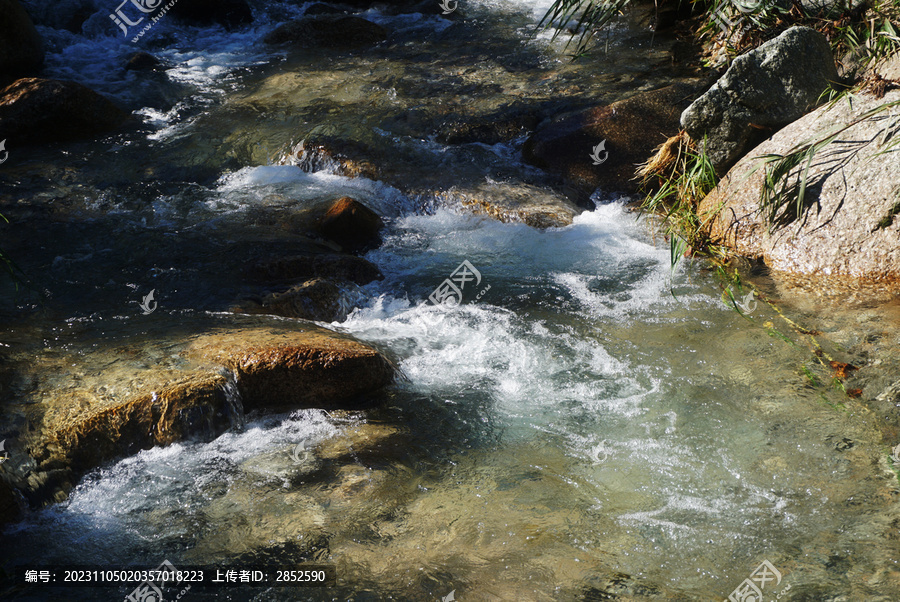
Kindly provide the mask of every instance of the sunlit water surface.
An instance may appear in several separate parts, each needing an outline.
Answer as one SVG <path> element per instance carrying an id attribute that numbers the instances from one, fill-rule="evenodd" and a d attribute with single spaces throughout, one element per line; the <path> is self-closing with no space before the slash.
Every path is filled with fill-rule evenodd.
<path id="1" fill-rule="evenodd" d="M 92 341 L 148 336 L 148 322 L 132 323 L 134 290 L 152 285 L 161 292 L 160 314 L 186 322 L 210 320 L 245 290 L 231 269 L 259 244 L 293 244 L 289 218 L 313 202 L 350 194 L 384 214 L 390 226 L 383 246 L 367 255 L 387 277 L 356 292 L 361 304 L 346 321 L 330 325 L 377 346 L 397 362 L 401 375 L 373 411 L 336 414 L 307 409 L 286 415 L 252 417 L 245 428 L 207 443 L 187 442 L 143 452 L 88 474 L 66 502 L 36 513 L 4 534 L 3 565 L 28 563 L 189 565 L 319 562 L 335 564 L 339 585 L 326 589 L 194 589 L 190 599 L 273 600 L 434 600 L 454 592 L 457 600 L 600 600 L 617 593 L 627 599 L 723 599 L 767 559 L 783 576 L 765 592 L 798 600 L 897 600 L 898 528 L 897 488 L 870 422 L 836 409 L 801 377 L 797 351 L 759 326 L 773 317 L 762 304 L 750 322 L 722 304 L 715 280 L 689 261 L 672 273 L 668 246 L 612 196 L 598 193 L 599 206 L 567 227 L 542 230 L 470 216 L 448 195 L 407 195 L 389 183 L 335 175 L 333 166 L 308 174 L 291 165 L 268 165 L 275 149 L 286 149 L 322 123 L 345 135 L 391 140 L 403 149 L 396 162 L 422 166 L 395 180 L 488 181 L 500 189 L 543 177 L 517 160 L 520 143 L 450 147 L 408 134 L 416 124 L 396 118 L 415 106 L 458 93 L 459 82 L 439 70 L 418 98 L 402 79 L 375 89 L 369 83 L 416 67 L 397 57 L 352 58 L 293 101 L 298 108 L 261 121 L 250 109 L 273 90 L 306 86 L 239 72 L 275 59 L 247 45 L 298 5 L 264 4 L 272 17 L 250 32 L 201 31 L 180 46 L 160 42 L 157 53 L 176 64 L 166 75 L 168 84 L 187 85 L 193 95 L 173 108 L 107 74 L 103 62 L 125 54 L 121 41 L 94 32 L 67 58 L 51 53 L 48 64 L 56 77 L 88 73 L 86 82 L 136 107 L 146 130 L 87 148 L 80 180 L 18 180 L 34 191 L 32 215 L 43 241 L 27 260 L 42 268 L 61 303 L 5 331 L 10 340 L 32 338 L 44 354 L 79 351 L 87 362 L 119 361 L 92 349 Z M 554 58 L 499 75 L 505 88 L 520 80 L 525 96 L 540 97 L 540 70 L 552 63 L 581 90 L 633 84 L 632 66 L 644 55 L 631 46 L 618 76 L 596 79 Z M 511 14 L 504 45 L 530 53 L 537 43 L 520 32 L 544 7 L 473 5 L 472 15 Z M 466 283 L 462 305 L 442 310 L 427 298 L 465 260 L 478 270 L 479 281 Z M 368 16 L 405 27 L 403 35 L 441 34 L 448 24 L 434 16 L 383 17 L 374 11 Z M 114 590 L 66 590 L 66 599 L 112 599 Z M 65 219 L 41 221 L 43 205 L 61 201 Z M 314 59 L 288 55 L 287 64 L 312 65 Z M 160 22 L 160 35 L 176 35 L 177 25 Z M 210 165 L 225 165 L 214 177 L 200 177 Z M 69 378 L 64 368 L 41 378 Z M 327 97 L 344 111 L 314 102 Z M 65 38 L 42 29 L 62 48 Z M 267 107 L 285 109 L 277 97 Z"/>

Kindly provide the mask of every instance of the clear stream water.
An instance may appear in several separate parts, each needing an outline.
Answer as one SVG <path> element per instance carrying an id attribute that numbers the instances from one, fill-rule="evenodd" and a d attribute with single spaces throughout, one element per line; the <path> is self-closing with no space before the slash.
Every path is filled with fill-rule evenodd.
<path id="1" fill-rule="evenodd" d="M 65 502 L 34 513 L 2 534 L 1 564 L 191 564 L 334 563 L 339 581 L 333 588 L 192 590 L 181 599 L 266 600 L 440 600 L 452 591 L 460 600 L 723 600 L 766 559 L 784 576 L 764 589 L 767 600 L 900 600 L 900 507 L 896 477 L 888 469 L 876 427 L 864 412 L 841 411 L 823 402 L 836 399 L 800 378 L 804 354 L 759 327 L 776 316 L 761 303 L 750 322 L 722 304 L 717 283 L 698 263 L 670 271 L 668 247 L 614 196 L 598 190 L 598 207 L 566 227 L 543 230 L 471 216 L 454 199 L 454 185 L 486 184 L 501 192 L 545 184 L 545 175 L 518 162 L 521 140 L 499 145 L 442 145 L 418 129 L 441 121 L 447 106 L 489 113 L 505 97 L 536 101 L 608 99 L 665 80 L 665 51 L 647 34 L 622 27 L 596 62 L 569 63 L 559 45 L 528 33 L 543 5 L 469 2 L 454 23 L 435 16 L 367 14 L 393 31 L 386 46 L 357 55 L 270 52 L 258 41 L 278 19 L 301 14 L 307 5 L 273 2 L 256 5 L 257 25 L 233 33 L 160 21 L 141 44 L 172 63 L 158 82 L 120 69 L 133 47 L 108 31 L 106 6 L 77 35 L 42 25 L 50 46 L 48 76 L 81 80 L 138 112 L 142 125 L 97 142 L 28 150 L 6 145 L 17 161 L 3 167 L 3 199 L 18 201 L 4 243 L 39 280 L 49 298 L 42 307 L 23 295 L 0 329 L 9 357 L 31 366 L 31 381 L 4 389 L 9 407 L 53 403 L 39 393 L 130 369 L 166 365 L 170 347 L 205 325 L 232 320 L 222 310 L 247 291 L 239 268 L 248 257 L 303 248 L 289 224 L 308 204 L 349 193 L 384 214 L 390 226 L 383 246 L 367 255 L 387 277 L 355 291 L 361 306 L 334 328 L 377 346 L 395 359 L 403 376 L 381 396 L 379 410 L 330 414 L 316 410 L 251 417 L 246 426 L 207 443 L 185 442 L 142 452 L 89 473 Z M 284 153 L 316 129 L 397 149 L 395 182 L 426 183 L 413 195 L 383 182 L 284 165 Z M 479 270 L 482 280 L 456 309 L 441 312 L 426 297 L 465 259 Z M 54 591 L 71 600 L 122 599 L 132 587 Z M 152 287 L 158 291 L 158 312 L 142 317 L 136 304 Z M 13 599 L 46 599 L 48 594 L 20 588 L 6 593 Z M 292 329 L 294 320 L 256 317 Z"/>

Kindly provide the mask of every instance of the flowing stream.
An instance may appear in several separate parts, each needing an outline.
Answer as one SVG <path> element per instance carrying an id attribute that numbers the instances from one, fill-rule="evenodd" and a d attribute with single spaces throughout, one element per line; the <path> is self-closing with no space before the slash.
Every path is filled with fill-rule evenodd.
<path id="1" fill-rule="evenodd" d="M 7 568 L 18 564 L 191 565 L 317 562 L 335 565 L 339 583 L 331 588 L 240 588 L 189 591 L 182 600 L 439 600 L 454 591 L 456 600 L 723 600 L 767 560 L 782 576 L 765 587 L 766 598 L 789 600 L 897 600 L 900 583 L 900 496 L 871 417 L 843 409 L 801 376 L 802 353 L 759 326 L 777 316 L 762 303 L 749 321 L 722 303 L 718 284 L 702 264 L 686 261 L 673 273 L 667 244 L 616 195 L 596 192 L 597 207 L 565 227 L 541 230 L 473 215 L 461 207 L 455 191 L 482 185 L 501 195 L 547 187 L 547 175 L 520 162 L 521 138 L 502 144 L 441 145 L 427 130 L 449 114 L 486 113 L 513 98 L 548 106 L 609 101 L 670 80 L 665 43 L 638 29 L 616 25 L 607 50 L 586 61 L 569 62 L 560 43 L 530 33 L 547 4 L 469 2 L 463 19 L 365 12 L 392 32 L 387 44 L 358 54 L 271 51 L 258 41 L 279 20 L 302 14 L 307 4 L 272 1 L 255 6 L 256 25 L 232 33 L 160 20 L 142 43 L 171 66 L 152 77 L 122 71 L 121 63 L 136 47 L 111 32 L 105 5 L 79 35 L 41 26 L 50 46 L 48 76 L 80 80 L 140 114 L 141 124 L 96 142 L 8 151 L 21 161 L 3 168 L 4 198 L 19 202 L 5 244 L 51 297 L 43 306 L 25 295 L 5 311 L 0 339 L 48 385 L 20 385 L 20 392 L 143 364 L 165 366 L 169 346 L 205 325 L 233 320 L 224 310 L 247 290 L 239 272 L 243 262 L 265 251 L 303 249 L 289 225 L 310 203 L 350 194 L 385 215 L 388 227 L 383 246 L 365 255 L 386 277 L 352 292 L 359 303 L 346 320 L 328 326 L 376 346 L 394 359 L 402 374 L 373 411 L 327 413 L 318 409 L 255 417 L 211 442 L 183 442 L 139 453 L 90 472 L 64 502 L 33 513 L 4 532 L 0 563 Z M 392 182 L 341 176 L 327 163 L 302 171 L 287 155 L 305 138 L 322 133 L 394 151 Z M 447 311 L 426 302 L 430 293 L 466 260 L 481 276 L 464 289 L 464 303 Z M 53 590 L 69 600 L 122 599 L 132 588 Z M 143 317 L 135 304 L 151 288 L 158 290 L 159 310 Z M 46 599 L 19 589 L 13 599 Z M 292 320 L 256 316 L 290 328 Z"/>

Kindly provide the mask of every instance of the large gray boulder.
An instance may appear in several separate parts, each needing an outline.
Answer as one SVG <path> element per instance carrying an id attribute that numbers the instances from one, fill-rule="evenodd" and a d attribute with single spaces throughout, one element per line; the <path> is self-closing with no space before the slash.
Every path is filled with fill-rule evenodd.
<path id="1" fill-rule="evenodd" d="M 801 117 L 815 107 L 821 95 L 830 84 L 839 81 L 830 45 L 824 36 L 808 27 L 792 27 L 776 38 L 735 59 L 727 71 L 707 92 L 688 107 L 681 115 L 681 124 L 693 140 L 699 141 L 706 137 L 705 149 L 717 171 L 723 173 L 753 146 L 779 129 Z"/>
<path id="2" fill-rule="evenodd" d="M 0 0 L 0 86 L 5 85 L 18 78 L 34 74 L 41 68 L 44 58 L 44 52 L 41 38 L 34 26 L 29 16 L 18 0 Z"/>
<path id="3" fill-rule="evenodd" d="M 900 131 L 900 108 L 895 107 L 863 120 L 844 131 L 815 155 L 808 174 L 806 210 L 798 220 L 782 219 L 779 226 L 769 228 L 761 210 L 760 199 L 764 175 L 757 157 L 766 154 L 785 155 L 797 145 L 827 136 L 884 103 L 900 101 L 900 91 L 894 90 L 881 99 L 861 95 L 851 103 L 843 101 L 822 107 L 784 128 L 752 151 L 732 168 L 716 189 L 701 202 L 698 213 L 707 224 L 713 242 L 728 246 L 742 256 L 763 259 L 770 268 L 782 272 L 819 276 L 844 277 L 900 286 L 900 146 L 889 147 Z"/>

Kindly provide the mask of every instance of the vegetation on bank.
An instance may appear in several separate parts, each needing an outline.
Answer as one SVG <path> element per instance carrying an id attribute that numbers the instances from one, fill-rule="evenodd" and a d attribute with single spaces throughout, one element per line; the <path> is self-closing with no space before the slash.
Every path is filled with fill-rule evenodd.
<path id="1" fill-rule="evenodd" d="M 879 97 L 896 84 L 875 75 L 870 67 L 900 52 L 900 0 L 864 0 L 855 4 L 847 0 L 838 0 L 813 12 L 804 8 L 800 0 L 695 0 L 680 13 L 689 17 L 680 24 L 682 32 L 702 44 L 706 67 L 724 63 L 763 44 L 795 25 L 809 26 L 827 37 L 835 56 L 857 66 L 845 82 L 837 82 L 821 102 L 851 102 L 854 94 L 864 90 Z M 758 296 L 784 323 L 779 329 L 769 320 L 762 325 L 771 336 L 812 352 L 802 370 L 812 386 L 823 384 L 821 377 L 849 397 L 857 397 L 861 391 L 846 388 L 843 381 L 855 367 L 835 360 L 820 346 L 816 333 L 791 320 L 754 287 L 745 285 L 730 250 L 709 240 L 707 225 L 715 216 L 698 216 L 699 203 L 718 185 L 719 176 L 704 151 L 704 140 L 693 140 L 683 131 L 664 143 L 636 174 L 646 194 L 640 211 L 662 216 L 663 231 L 669 242 L 673 269 L 683 256 L 703 256 L 711 262 L 721 281 L 724 302 L 751 321 L 738 297 Z M 852 126 L 900 104 L 893 102 L 880 105 L 849 124 L 836 126 L 817 138 L 802 143 L 785 154 L 760 156 L 757 170 L 763 170 L 764 182 L 759 203 L 769 227 L 784 226 L 801 218 L 809 207 L 806 191 L 809 171 L 816 154 Z M 570 40 L 576 56 L 589 50 L 596 31 L 612 22 L 632 0 L 556 0 L 541 23 L 577 32 Z M 900 144 L 900 132 L 885 132 L 882 153 Z M 661 0 L 656 11 L 675 5 L 683 10 L 688 0 Z M 900 214 L 900 187 L 895 211 Z M 823 396 L 824 403 L 836 407 Z"/>
<path id="2" fill-rule="evenodd" d="M 837 57 L 849 57 L 863 68 L 843 90 L 834 89 L 825 101 L 838 102 L 863 89 L 882 95 L 892 84 L 869 72 L 868 67 L 900 52 L 900 0 L 864 0 L 855 4 L 847 0 L 824 3 L 814 13 L 797 0 L 661 0 L 656 12 L 675 5 L 682 9 L 688 4 L 690 17 L 683 23 L 693 37 L 703 42 L 707 59 L 716 56 L 728 60 L 755 48 L 795 25 L 809 26 L 825 35 Z M 717 185 L 719 178 L 702 149 L 702 141 L 693 141 L 683 132 L 661 145 L 655 156 L 642 166 L 638 174 L 647 192 L 641 210 L 665 216 L 665 233 L 670 242 L 673 266 L 685 254 L 706 256 L 721 270 L 731 260 L 728 249 L 711 243 L 705 233 L 705 224 L 696 213 L 699 202 Z M 806 179 L 813 156 L 852 125 L 895 106 L 895 102 L 882 105 L 848 125 L 839 127 L 819 138 L 803 143 L 786 154 L 761 157 L 759 168 L 764 170 L 765 182 L 760 201 L 769 226 L 783 226 L 801 217 L 806 209 Z M 633 0 L 556 0 L 542 20 L 542 26 L 565 25 L 556 35 L 565 30 L 578 32 L 570 40 L 577 56 L 590 48 L 594 33 L 614 20 Z M 882 152 L 900 143 L 897 135 Z"/>

